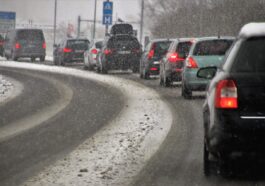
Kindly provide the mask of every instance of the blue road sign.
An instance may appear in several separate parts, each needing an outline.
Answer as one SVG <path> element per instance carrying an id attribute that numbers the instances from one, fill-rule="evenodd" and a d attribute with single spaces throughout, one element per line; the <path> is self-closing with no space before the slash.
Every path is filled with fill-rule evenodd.
<path id="1" fill-rule="evenodd" d="M 15 28 L 16 20 L 16 13 L 14 12 L 8 12 L 0 11 L 0 33 L 5 33 L 14 28 Z"/>
<path id="2" fill-rule="evenodd" d="M 106 1 L 104 2 L 103 3 L 103 19 L 102 23 L 105 25 L 111 25 L 112 23 L 113 6 L 113 2 Z"/>
<path id="3" fill-rule="evenodd" d="M 13 20 L 17 19 L 16 18 L 16 13 L 14 12 L 0 12 L 0 19 Z"/>

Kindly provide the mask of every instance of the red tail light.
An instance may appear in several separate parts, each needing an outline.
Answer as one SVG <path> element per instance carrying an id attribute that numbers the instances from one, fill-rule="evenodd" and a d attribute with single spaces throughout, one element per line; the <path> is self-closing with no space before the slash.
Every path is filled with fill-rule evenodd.
<path id="1" fill-rule="evenodd" d="M 191 57 L 188 57 L 187 62 L 186 60 L 186 64 L 187 68 L 198 68 L 197 62 Z"/>
<path id="2" fill-rule="evenodd" d="M 152 71 L 157 71 L 159 69 L 155 67 L 153 67 L 149 69 Z"/>
<path id="3" fill-rule="evenodd" d="M 45 49 L 46 49 L 46 45 L 45 41 L 42 45 L 42 48 Z"/>
<path id="4" fill-rule="evenodd" d="M 4 45 L 4 42 L 0 41 L 0 45 Z"/>
<path id="5" fill-rule="evenodd" d="M 21 45 L 17 42 L 15 45 L 16 50 L 17 49 L 20 49 L 21 47 Z"/>
<path id="6" fill-rule="evenodd" d="M 97 54 L 98 53 L 97 49 L 92 49 L 91 52 L 93 54 Z"/>
<path id="7" fill-rule="evenodd" d="M 154 57 L 154 53 L 155 53 L 154 49 L 153 49 L 149 51 L 148 55 L 148 59 L 152 59 Z"/>
<path id="8" fill-rule="evenodd" d="M 64 53 L 68 53 L 72 52 L 72 49 L 70 48 L 64 48 L 63 51 Z"/>
<path id="9" fill-rule="evenodd" d="M 238 103 L 237 88 L 235 82 L 232 80 L 220 80 L 222 81 L 218 82 L 216 89 L 215 100 L 215 107 L 217 108 L 230 109 L 234 109 L 238 108 Z"/>
<path id="10" fill-rule="evenodd" d="M 184 59 L 185 58 L 180 58 L 178 53 L 169 53 L 168 56 L 168 61 L 172 63 L 176 63 L 178 61 L 183 61 Z"/>
<path id="11" fill-rule="evenodd" d="M 112 50 L 108 49 L 105 49 L 104 52 L 105 55 L 108 55 L 112 53 Z"/>

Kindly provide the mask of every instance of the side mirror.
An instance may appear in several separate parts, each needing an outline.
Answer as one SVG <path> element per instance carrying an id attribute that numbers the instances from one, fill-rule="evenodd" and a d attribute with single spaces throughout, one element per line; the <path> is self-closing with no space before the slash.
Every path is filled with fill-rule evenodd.
<path id="1" fill-rule="evenodd" d="M 213 66 L 214 67 L 208 67 L 202 68 L 198 70 L 197 75 L 198 78 L 211 79 L 214 77 L 217 71 L 217 67 Z"/>

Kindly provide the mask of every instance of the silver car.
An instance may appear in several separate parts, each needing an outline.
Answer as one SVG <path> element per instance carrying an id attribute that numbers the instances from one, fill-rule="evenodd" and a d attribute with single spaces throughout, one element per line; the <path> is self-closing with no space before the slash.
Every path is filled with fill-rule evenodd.
<path id="1" fill-rule="evenodd" d="M 101 50 L 103 42 L 103 40 L 94 40 L 90 45 L 88 50 L 85 51 L 84 56 L 84 68 L 87 70 L 93 70 L 96 65 L 96 58 L 99 50 Z"/>

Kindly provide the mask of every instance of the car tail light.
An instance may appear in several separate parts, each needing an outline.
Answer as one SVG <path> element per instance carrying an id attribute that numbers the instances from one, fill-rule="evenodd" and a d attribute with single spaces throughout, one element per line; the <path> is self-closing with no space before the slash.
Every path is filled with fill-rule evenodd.
<path id="1" fill-rule="evenodd" d="M 104 52 L 105 55 L 108 55 L 112 53 L 112 50 L 108 49 L 105 49 Z"/>
<path id="2" fill-rule="evenodd" d="M 215 100 L 215 106 L 216 108 L 229 109 L 234 109 L 238 108 L 238 103 L 237 88 L 235 82 L 232 80 L 220 80 L 222 81 L 218 82 L 216 89 Z"/>
<path id="3" fill-rule="evenodd" d="M 154 52 L 155 54 L 154 49 L 153 49 L 149 51 L 148 55 L 148 59 L 152 59 L 154 56 Z"/>
<path id="4" fill-rule="evenodd" d="M 186 59 L 186 64 L 187 68 L 198 68 L 197 62 L 191 57 L 188 57 L 187 61 Z"/>
<path id="5" fill-rule="evenodd" d="M 153 71 L 157 71 L 159 69 L 155 67 L 151 67 L 150 70 Z"/>
<path id="6" fill-rule="evenodd" d="M 177 53 L 169 53 L 168 57 L 168 61 L 172 63 L 176 63 L 178 61 L 183 61 L 184 59 L 179 57 L 179 54 Z"/>
<path id="7" fill-rule="evenodd" d="M 4 42 L 2 41 L 0 41 L 0 45 L 4 45 Z"/>
<path id="8" fill-rule="evenodd" d="M 45 49 L 46 49 L 46 45 L 45 41 L 42 45 L 42 48 Z"/>
<path id="9" fill-rule="evenodd" d="M 97 54 L 98 53 L 97 49 L 92 49 L 91 52 L 93 54 Z"/>
<path id="10" fill-rule="evenodd" d="M 68 53 L 72 52 L 72 49 L 70 48 L 64 48 L 63 51 L 64 53 Z"/>
<path id="11" fill-rule="evenodd" d="M 20 43 L 17 42 L 15 45 L 16 50 L 17 49 L 20 49 L 21 47 Z"/>

